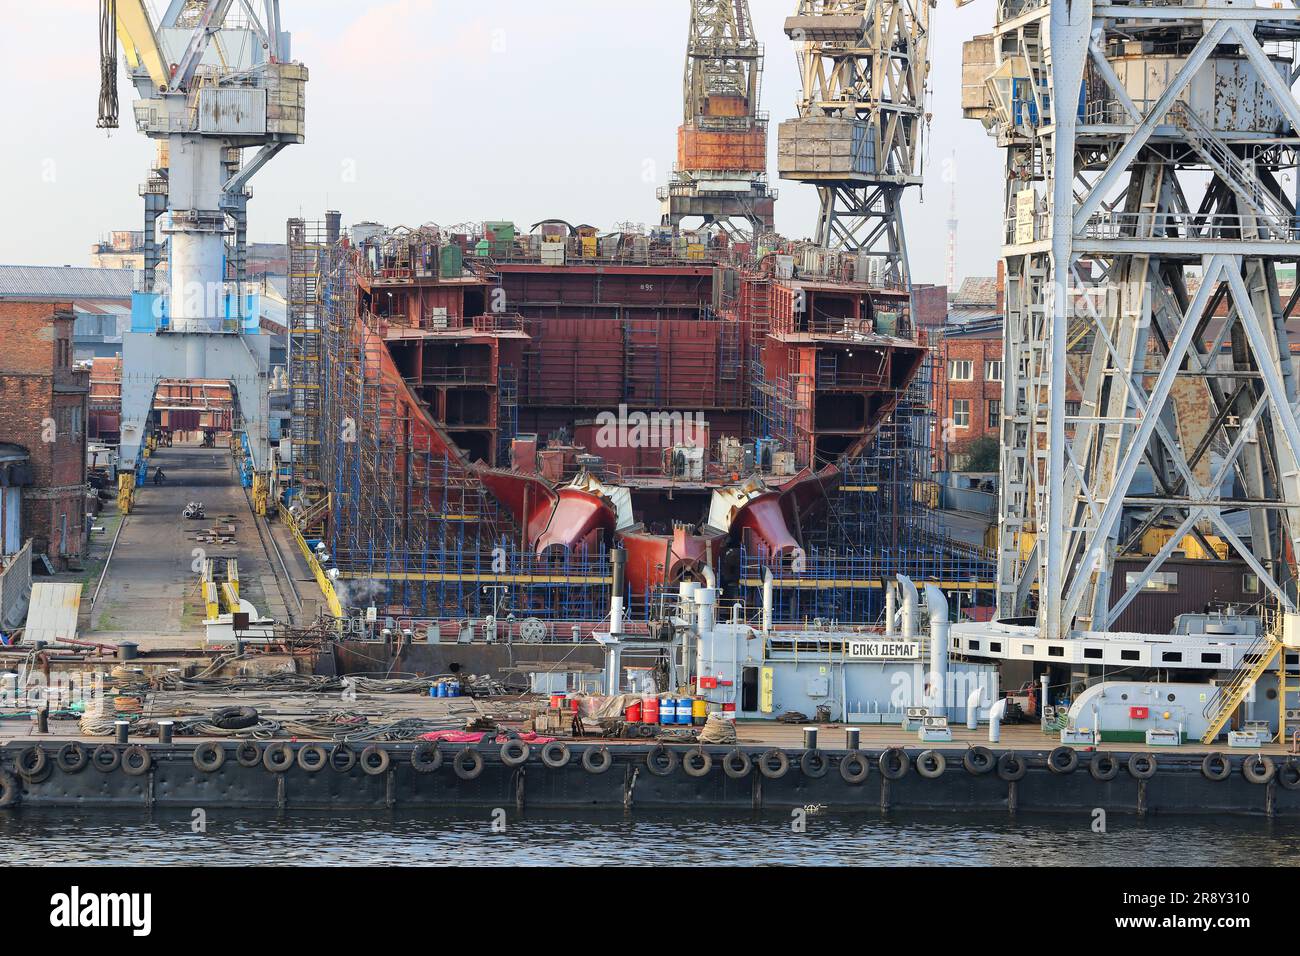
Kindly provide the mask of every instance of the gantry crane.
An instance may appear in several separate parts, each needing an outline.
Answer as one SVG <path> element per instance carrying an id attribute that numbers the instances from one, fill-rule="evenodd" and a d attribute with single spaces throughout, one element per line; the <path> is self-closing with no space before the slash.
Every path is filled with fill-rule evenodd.
<path id="1" fill-rule="evenodd" d="M 753 237 L 773 231 L 775 195 L 766 181 L 768 117 L 759 110 L 764 51 L 754 34 L 748 0 L 692 0 L 684 86 L 684 121 L 679 130 L 678 160 L 669 186 L 659 189 L 664 225 L 679 229 L 684 221 L 695 219 L 707 225 L 715 224 L 737 239 L 743 233 L 738 223 L 746 223 Z"/>

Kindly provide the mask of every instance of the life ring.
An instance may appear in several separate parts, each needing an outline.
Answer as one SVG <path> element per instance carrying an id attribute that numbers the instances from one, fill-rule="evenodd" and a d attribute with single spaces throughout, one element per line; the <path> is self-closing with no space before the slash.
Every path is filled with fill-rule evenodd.
<path id="1" fill-rule="evenodd" d="M 890 747 L 879 756 L 878 763 L 881 774 L 888 780 L 897 780 L 903 778 L 909 771 L 911 764 L 911 758 L 902 747 Z"/>
<path id="2" fill-rule="evenodd" d="M 1079 753 L 1072 747 L 1058 747 L 1047 755 L 1047 769 L 1055 773 L 1073 773 L 1079 765 Z"/>
<path id="3" fill-rule="evenodd" d="M 68 774 L 76 774 L 84 770 L 89 761 L 87 753 L 80 743 L 74 741 L 66 744 L 57 751 L 55 761 L 60 770 Z"/>
<path id="4" fill-rule="evenodd" d="M 1005 782 L 1012 782 L 1020 780 L 1026 775 L 1027 769 L 1026 761 L 1015 752 L 1008 751 L 1001 754 L 997 761 L 997 776 Z"/>
<path id="5" fill-rule="evenodd" d="M 142 746 L 134 745 L 126 748 L 121 757 L 121 766 L 124 773 L 131 776 L 141 776 L 145 774 L 152 768 L 153 762 L 150 752 Z"/>
<path id="6" fill-rule="evenodd" d="M 302 747 L 297 751 L 296 760 L 298 767 L 304 771 L 310 773 L 319 772 L 327 765 L 329 756 L 328 750 L 322 745 L 317 743 L 312 743 Z"/>
<path id="7" fill-rule="evenodd" d="M 1093 779 L 1100 782 L 1110 781 L 1116 777 L 1120 769 L 1118 760 L 1109 753 L 1095 753 L 1088 764 L 1089 772 Z"/>
<path id="8" fill-rule="evenodd" d="M 540 755 L 543 764 L 550 769 L 559 769 L 567 766 L 571 758 L 571 753 L 567 744 L 558 740 L 549 742 L 542 747 Z"/>
<path id="9" fill-rule="evenodd" d="M 722 765 L 724 772 L 728 778 L 738 780 L 747 777 L 752 770 L 753 762 L 748 753 L 736 748 L 726 754 L 722 761 Z"/>
<path id="10" fill-rule="evenodd" d="M 942 753 L 934 750 L 927 750 L 918 756 L 916 763 L 916 768 L 919 775 L 926 779 L 936 779 L 942 775 L 946 768 L 946 759 Z"/>
<path id="11" fill-rule="evenodd" d="M 1277 773 L 1277 781 L 1284 789 L 1291 790 L 1300 789 L 1300 767 L 1293 758 L 1289 758 L 1279 769 Z"/>
<path id="12" fill-rule="evenodd" d="M 295 756 L 291 747 L 287 742 L 281 741 L 270 744 L 262 753 L 262 763 L 266 770 L 275 773 L 287 772 L 295 763 Z"/>
<path id="13" fill-rule="evenodd" d="M 823 778 L 829 769 L 829 760 L 822 751 L 814 749 L 804 751 L 800 758 L 800 770 L 803 775 L 812 779 Z"/>
<path id="14" fill-rule="evenodd" d="M 258 767 L 262 762 L 262 753 L 255 741 L 245 740 L 239 743 L 235 752 L 236 759 L 240 766 L 247 768 Z"/>
<path id="15" fill-rule="evenodd" d="M 657 744 L 646 753 L 646 761 L 647 769 L 656 776 L 669 776 L 676 770 L 679 760 L 677 753 L 669 749 L 662 744 Z"/>
<path id="16" fill-rule="evenodd" d="M 856 785 L 861 784 L 869 777 L 870 765 L 868 759 L 860 752 L 855 750 L 846 754 L 841 760 L 839 766 L 839 771 L 842 778 L 847 784 Z"/>
<path id="17" fill-rule="evenodd" d="M 1146 780 L 1151 778 L 1155 775 L 1157 768 L 1157 761 L 1153 754 L 1146 753 L 1133 753 L 1127 763 L 1127 768 L 1130 775 L 1139 780 Z"/>
<path id="18" fill-rule="evenodd" d="M 216 727 L 226 730 L 237 730 L 246 729 L 254 726 L 261 720 L 255 708 L 244 706 L 230 706 L 217 709 L 213 714 L 210 721 Z"/>
<path id="19" fill-rule="evenodd" d="M 713 764 L 713 758 L 711 754 L 701 748 L 689 751 L 682 756 L 682 766 L 685 773 L 689 776 L 699 778 L 706 776 L 711 771 Z"/>
<path id="20" fill-rule="evenodd" d="M 442 753 L 434 741 L 422 741 L 411 751 L 410 762 L 413 768 L 419 773 L 430 773 L 439 769 L 443 761 Z"/>
<path id="21" fill-rule="evenodd" d="M 776 749 L 770 749 L 760 756 L 757 762 L 760 773 L 765 777 L 773 780 L 782 778 L 788 772 L 790 763 L 788 757 L 783 751 Z"/>
<path id="22" fill-rule="evenodd" d="M 115 747 L 109 744 L 101 744 L 92 752 L 91 759 L 92 766 L 99 772 L 108 773 L 115 771 L 121 763 L 121 756 Z"/>
<path id="23" fill-rule="evenodd" d="M 529 758 L 531 751 L 527 742 L 517 739 L 510 739 L 501 745 L 500 758 L 503 764 L 508 767 L 516 767 L 526 763 Z"/>
<path id="24" fill-rule="evenodd" d="M 343 742 L 334 746 L 330 753 L 329 761 L 332 769 L 340 773 L 348 773 L 355 767 L 357 760 L 356 754 L 347 743 Z"/>
<path id="25" fill-rule="evenodd" d="M 203 773 L 213 773 L 222 767 L 226 759 L 225 749 L 218 743 L 211 740 L 198 745 L 193 752 L 192 759 L 195 767 Z"/>
<path id="26" fill-rule="evenodd" d="M 974 775 L 983 775 L 993 771 L 996 767 L 997 761 L 995 756 L 991 750 L 982 746 L 973 746 L 968 749 L 963 757 L 963 766 L 970 773 Z"/>
<path id="27" fill-rule="evenodd" d="M 458 752 L 453 762 L 453 768 L 457 776 L 465 781 L 476 779 L 482 772 L 484 767 L 484 760 L 478 750 L 473 747 L 466 747 Z"/>
<path id="28" fill-rule="evenodd" d="M 17 804 L 21 797 L 21 784 L 15 775 L 7 771 L 0 771 L 0 809 L 7 809 Z"/>
<path id="29" fill-rule="evenodd" d="M 612 755 L 607 747 L 602 746 L 594 748 L 589 748 L 582 753 L 581 762 L 584 769 L 589 773 L 596 775 L 602 774 L 609 769 L 613 761 Z M 675 764 L 676 755 L 672 755 Z"/>
<path id="30" fill-rule="evenodd" d="M 364 748 L 359 758 L 360 765 L 366 774 L 374 776 L 381 775 L 387 771 L 390 765 L 390 757 L 387 750 L 376 745 L 372 744 Z"/>
<path id="31" fill-rule="evenodd" d="M 1201 765 L 1202 775 L 1208 780 L 1217 782 L 1227 779 L 1231 772 L 1231 761 L 1225 754 L 1216 751 L 1206 754 Z"/>
<path id="32" fill-rule="evenodd" d="M 48 758 L 44 750 L 38 746 L 33 745 L 26 748 L 20 753 L 17 764 L 20 775 L 29 779 L 40 776 L 48 767 Z"/>
<path id="33" fill-rule="evenodd" d="M 1251 754 L 1244 759 L 1242 765 L 1242 774 L 1249 782 L 1257 784 L 1265 784 L 1272 780 L 1276 770 L 1273 760 L 1269 756 L 1258 754 Z"/>

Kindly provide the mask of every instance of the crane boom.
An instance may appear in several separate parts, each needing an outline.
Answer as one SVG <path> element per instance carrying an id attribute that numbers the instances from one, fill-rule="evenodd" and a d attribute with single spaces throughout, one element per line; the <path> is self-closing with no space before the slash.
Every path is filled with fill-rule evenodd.
<path id="1" fill-rule="evenodd" d="M 170 83 L 170 74 L 152 23 L 142 0 L 116 0 L 116 22 L 118 35 L 129 66 L 134 70 L 143 65 L 149 76 L 159 91 L 165 91 Z"/>

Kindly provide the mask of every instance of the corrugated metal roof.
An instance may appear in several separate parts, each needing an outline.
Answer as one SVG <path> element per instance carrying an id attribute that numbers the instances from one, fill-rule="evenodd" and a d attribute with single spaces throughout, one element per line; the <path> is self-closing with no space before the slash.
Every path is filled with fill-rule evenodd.
<path id="1" fill-rule="evenodd" d="M 78 618 L 82 589 L 82 584 L 44 583 L 33 583 L 24 637 L 28 643 L 41 640 L 51 643 L 77 636 Z"/>
<path id="2" fill-rule="evenodd" d="M 0 298 L 117 299 L 130 298 L 135 284 L 135 271 L 127 269 L 104 269 L 85 267 L 59 267 L 0 265 Z"/>

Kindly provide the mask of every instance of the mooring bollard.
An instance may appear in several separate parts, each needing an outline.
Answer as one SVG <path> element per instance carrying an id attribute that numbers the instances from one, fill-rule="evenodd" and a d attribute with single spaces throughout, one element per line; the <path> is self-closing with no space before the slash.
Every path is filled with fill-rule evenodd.
<path id="1" fill-rule="evenodd" d="M 115 721 L 116 743 L 124 745 L 128 743 L 128 738 L 130 723 L 124 720 Z"/>
<path id="2" fill-rule="evenodd" d="M 170 720 L 162 720 L 158 722 L 159 744 L 169 745 L 172 744 L 174 721 Z"/>
<path id="3" fill-rule="evenodd" d="M 860 729 L 852 726 L 845 729 L 845 745 L 846 749 L 851 751 L 859 749 L 860 735 Z"/>
<path id="4" fill-rule="evenodd" d="M 816 727 L 803 727 L 803 743 L 804 749 L 811 750 L 817 749 L 817 734 L 818 732 Z"/>
<path id="5" fill-rule="evenodd" d="M 49 734 L 49 710 L 48 705 L 40 708 L 36 711 L 37 727 L 37 734 Z"/>

